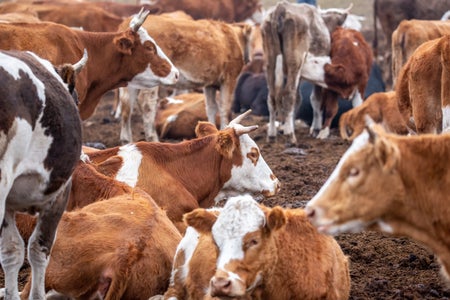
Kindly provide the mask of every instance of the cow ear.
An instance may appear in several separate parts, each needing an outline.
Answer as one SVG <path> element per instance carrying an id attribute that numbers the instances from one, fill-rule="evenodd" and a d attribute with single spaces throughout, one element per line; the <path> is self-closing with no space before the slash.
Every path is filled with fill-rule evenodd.
<path id="1" fill-rule="evenodd" d="M 113 41 L 119 52 L 120 52 L 127 55 L 131 55 L 132 53 L 133 46 L 134 42 L 130 37 L 130 36 L 125 33 L 124 34 L 118 37 L 114 38 L 114 41 Z"/>
<path id="2" fill-rule="evenodd" d="M 397 147 L 385 137 L 383 135 L 384 130 L 381 126 L 374 123 L 370 125 L 366 126 L 369 133 L 369 142 L 374 145 L 374 154 L 376 158 L 379 162 L 383 169 L 387 172 L 392 171 L 396 166 L 399 159 L 399 152 Z"/>
<path id="3" fill-rule="evenodd" d="M 212 212 L 205 209 L 199 208 L 201 209 L 196 209 L 184 215 L 183 218 L 187 226 L 190 226 L 197 230 L 198 232 L 202 233 L 206 233 L 211 232 L 212 228 L 212 227 L 217 219 L 217 215 Z"/>
<path id="4" fill-rule="evenodd" d="M 285 225 L 287 221 L 286 216 L 283 209 L 281 207 L 277 206 L 268 211 L 266 214 L 267 222 L 267 228 L 271 231 L 277 230 L 281 228 Z"/>
<path id="5" fill-rule="evenodd" d="M 215 125 L 209 122 L 199 121 L 195 129 L 195 133 L 197 137 L 202 137 L 216 133 L 218 131 Z"/>
<path id="6" fill-rule="evenodd" d="M 229 133 L 225 131 L 220 131 L 218 135 L 216 147 L 217 151 L 223 156 L 229 159 L 231 159 L 233 152 L 235 149 L 235 144 L 233 138 L 233 136 Z"/>

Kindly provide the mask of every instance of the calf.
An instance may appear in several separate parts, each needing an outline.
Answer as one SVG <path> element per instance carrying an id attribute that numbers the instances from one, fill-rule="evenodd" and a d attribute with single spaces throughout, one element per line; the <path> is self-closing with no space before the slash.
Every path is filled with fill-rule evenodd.
<path id="1" fill-rule="evenodd" d="M 430 40 L 442 37 L 443 35 L 450 34 L 450 22 L 445 21 L 425 20 L 402 20 L 392 35 L 392 70 L 393 86 L 395 87 L 398 74 L 402 67 L 417 48 L 423 43 Z"/>
<path id="2" fill-rule="evenodd" d="M 64 213 L 58 227 L 58 232 L 45 276 L 46 290 L 52 289 L 65 296 L 77 299 L 147 299 L 153 295 L 163 293 L 168 287 L 172 263 L 176 248 L 181 239 L 181 235 L 162 209 L 157 206 L 151 197 L 139 191 L 133 192 L 88 205 L 76 211 Z M 21 295 L 22 299 L 27 299 L 31 283 L 28 281 Z"/>
<path id="3" fill-rule="evenodd" d="M 49 62 L 38 57 L 31 52 L 9 51 L 0 51 L 0 105 L 1 109 L 0 116 L 0 194 L 1 238 L 0 242 L 2 267 L 5 273 L 5 298 L 10 299 L 19 299 L 17 277 L 24 260 L 24 243 L 15 225 L 15 213 L 20 212 L 38 214 L 36 227 L 29 241 L 28 248 L 28 259 L 32 269 L 31 297 L 35 299 L 43 299 L 45 295 L 44 288 L 44 274 L 54 239 L 57 226 L 66 205 L 68 192 L 70 188 L 70 177 L 81 152 L 81 123 L 75 102 L 66 85 Z"/>
<path id="4" fill-rule="evenodd" d="M 149 12 L 142 12 L 132 18 L 123 31 L 108 33 L 86 32 L 79 30 L 74 30 L 62 25 L 46 22 L 38 24 L 0 24 L 0 49 L 9 49 L 28 50 L 50 60 L 53 64 L 57 65 L 68 62 L 78 61 L 86 48 L 90 58 L 85 67 L 80 73 L 77 79 L 76 86 L 80 103 L 78 107 L 81 119 L 85 120 L 92 115 L 102 95 L 112 89 L 128 84 L 142 88 L 147 88 L 157 85 L 162 82 L 168 84 L 175 83 L 179 74 L 177 70 L 155 42 L 141 26 Z"/>
<path id="5" fill-rule="evenodd" d="M 239 116 L 229 124 L 227 128 L 218 131 L 213 124 L 205 122 L 199 123 L 196 129 L 198 138 L 174 144 L 153 142 L 141 142 L 92 152 L 88 154 L 92 162 L 97 164 L 102 173 L 132 186 L 136 186 L 141 188 L 154 198 L 157 203 L 166 210 L 170 219 L 183 231 L 185 226 L 182 221 L 182 215 L 199 207 L 210 207 L 217 201 L 235 193 L 250 192 L 258 193 L 269 197 L 275 195 L 280 188 L 278 180 L 264 160 L 257 145 L 248 134 L 258 126 L 243 127 L 239 123 L 246 114 Z M 148 176 L 148 174 L 157 174 L 157 176 Z"/>
<path id="6" fill-rule="evenodd" d="M 280 207 L 270 208 L 260 205 L 249 195 L 230 198 L 220 212 L 198 209 L 185 215 L 185 222 L 190 226 L 185 237 L 180 244 L 175 259 L 175 267 L 181 267 L 173 272 L 170 288 L 166 293 L 165 299 L 184 299 L 179 296 L 186 292 L 193 299 L 201 299 L 206 295 L 210 297 L 252 298 L 261 299 L 348 299 L 350 290 L 350 282 L 348 260 L 335 240 L 328 236 L 319 234 L 309 222 L 304 211 L 300 209 L 284 209 Z M 198 270 L 202 270 L 202 275 L 196 276 Z M 173 287 L 186 288 L 177 291 Z"/>
<path id="7" fill-rule="evenodd" d="M 371 124 L 363 133 L 354 140 L 352 145 L 342 157 L 336 168 L 316 195 L 307 204 L 306 211 L 312 223 L 322 232 L 330 234 L 337 234 L 345 232 L 359 232 L 366 229 L 373 229 L 396 235 L 403 235 L 414 239 L 429 247 L 437 256 L 442 264 L 447 280 L 450 268 L 450 245 L 448 237 L 450 225 L 447 210 L 449 200 L 447 188 L 450 183 L 450 135 L 446 134 L 441 135 L 401 136 L 385 133 L 379 124 Z"/>
<path id="8" fill-rule="evenodd" d="M 313 121 L 313 130 L 321 128 L 316 138 L 327 138 L 329 134 L 331 123 L 338 110 L 338 97 L 340 96 L 344 99 L 351 99 L 354 108 L 362 103 L 366 88 L 370 75 L 373 59 L 372 50 L 361 33 L 355 30 L 339 27 L 331 34 L 331 50 L 330 55 L 331 59 L 331 63 L 325 64 L 324 68 L 325 72 L 325 81 L 327 90 L 324 93 L 321 99 L 317 99 L 313 93 L 311 101 L 316 122 Z M 322 110 L 325 110 L 325 117 L 322 125 Z"/>
<path id="9" fill-rule="evenodd" d="M 404 66 L 401 71 L 398 78 L 395 90 L 398 97 L 398 105 L 400 112 L 407 124 L 413 116 L 415 126 L 413 129 L 418 133 L 436 133 L 447 130 L 450 126 L 450 88 L 449 84 L 450 80 L 450 36 L 448 35 L 434 40 L 426 42 L 419 46 Z"/>
<path id="10" fill-rule="evenodd" d="M 409 130 L 400 113 L 398 107 L 397 97 L 394 91 L 383 93 L 375 93 L 368 97 L 363 104 L 344 113 L 341 117 L 339 123 L 340 134 L 343 139 L 352 140 L 362 133 L 366 125 L 366 115 L 376 122 L 381 123 L 386 130 L 393 133 L 404 135 L 408 134 Z"/>

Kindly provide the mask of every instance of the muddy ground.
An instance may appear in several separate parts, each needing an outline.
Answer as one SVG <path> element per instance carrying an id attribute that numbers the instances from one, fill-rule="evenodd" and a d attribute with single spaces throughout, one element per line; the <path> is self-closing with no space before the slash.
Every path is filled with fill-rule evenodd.
<path id="1" fill-rule="evenodd" d="M 450 299 L 450 289 L 446 288 L 439 272 L 439 267 L 433 254 L 410 239 L 402 237 L 393 237 L 373 232 L 357 234 L 347 234 L 336 237 L 344 252 L 350 257 L 352 286 L 350 299 Z M 280 205 L 284 207 L 303 207 L 308 200 L 316 193 L 331 173 L 341 156 L 350 144 L 340 138 L 336 130 L 332 130 L 331 137 L 326 140 L 319 140 L 309 137 L 307 128 L 299 127 L 297 131 L 298 142 L 296 147 L 287 147 L 283 138 L 279 138 L 277 143 L 266 143 L 266 138 L 265 120 L 258 117 L 249 117 L 243 123 L 248 125 L 259 124 L 260 128 L 251 134 L 259 146 L 263 156 L 282 184 L 282 189 L 277 196 L 262 202 L 269 206 Z M 110 94 L 101 101 L 94 116 L 84 122 L 84 142 L 101 142 L 108 147 L 118 145 L 119 137 L 119 122 L 111 117 L 112 100 Z M 142 127 L 138 112 L 133 118 L 135 140 L 143 139 Z M 28 273 L 29 268 L 26 263 L 20 275 L 20 282 L 24 281 Z M 4 286 L 3 276 L 0 277 L 0 285 Z"/>

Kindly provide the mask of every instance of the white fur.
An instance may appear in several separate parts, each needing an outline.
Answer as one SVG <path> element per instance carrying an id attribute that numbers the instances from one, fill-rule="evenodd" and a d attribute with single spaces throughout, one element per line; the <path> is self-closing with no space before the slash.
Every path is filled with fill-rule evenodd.
<path id="1" fill-rule="evenodd" d="M 307 53 L 304 60 L 301 71 L 301 78 L 302 78 L 322 87 L 326 88 L 328 87 L 325 82 L 325 73 L 324 66 L 331 63 L 331 59 L 330 56 L 315 56 L 311 53 Z"/>
<path id="2" fill-rule="evenodd" d="M 134 188 L 136 185 L 139 174 L 139 169 L 142 158 L 142 153 L 138 150 L 134 144 L 128 144 L 121 147 L 118 153 L 123 159 L 123 165 L 119 170 L 115 178 L 117 180 L 125 183 Z"/>
<path id="3" fill-rule="evenodd" d="M 189 272 L 189 263 L 196 248 L 198 244 L 199 234 L 193 227 L 188 226 L 185 232 L 184 236 L 177 247 L 175 255 L 176 258 L 178 256 L 180 251 L 184 251 L 184 263 L 181 267 L 181 274 L 180 276 L 181 280 L 185 281 Z M 180 270 L 180 269 L 173 269 L 171 275 L 170 281 L 170 285 L 174 285 L 175 277 Z"/>
<path id="4" fill-rule="evenodd" d="M 442 131 L 445 132 L 449 131 L 450 129 L 450 106 L 446 106 L 442 108 Z"/>

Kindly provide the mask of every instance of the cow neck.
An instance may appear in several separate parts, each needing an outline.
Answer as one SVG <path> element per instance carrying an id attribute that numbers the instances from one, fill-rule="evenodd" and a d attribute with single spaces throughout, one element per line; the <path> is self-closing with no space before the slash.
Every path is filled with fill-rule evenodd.
<path id="1" fill-rule="evenodd" d="M 86 70 L 81 71 L 79 77 L 85 77 L 84 81 L 88 85 L 82 89 L 78 89 L 80 102 L 79 107 L 80 116 L 84 120 L 88 118 L 93 114 L 96 107 L 101 98 L 106 92 L 115 88 L 126 86 L 127 81 L 132 78 L 125 78 L 121 75 L 124 73 L 123 65 L 121 68 L 123 55 L 119 53 L 114 45 L 113 40 L 119 34 L 106 32 L 91 32 L 77 31 L 79 37 L 88 53 L 88 61 L 85 67 Z"/>

